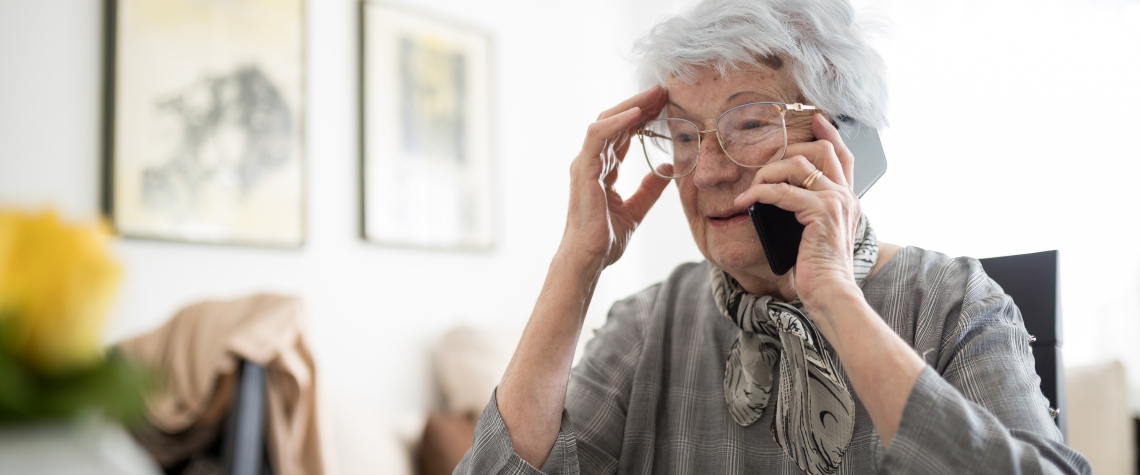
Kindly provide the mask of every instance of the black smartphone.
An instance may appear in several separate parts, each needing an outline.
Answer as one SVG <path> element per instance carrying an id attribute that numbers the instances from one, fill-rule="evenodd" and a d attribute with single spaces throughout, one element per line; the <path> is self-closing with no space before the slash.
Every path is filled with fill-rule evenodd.
<path id="1" fill-rule="evenodd" d="M 804 226 L 797 221 L 794 213 L 770 204 L 756 202 L 748 210 L 772 271 L 777 275 L 785 275 L 796 263 Z M 887 164 L 879 136 L 876 130 L 862 125 L 849 118 L 840 116 L 838 123 L 834 122 L 844 143 L 855 157 L 853 174 L 854 178 L 853 190 L 860 199 L 870 187 L 885 173 Z"/>

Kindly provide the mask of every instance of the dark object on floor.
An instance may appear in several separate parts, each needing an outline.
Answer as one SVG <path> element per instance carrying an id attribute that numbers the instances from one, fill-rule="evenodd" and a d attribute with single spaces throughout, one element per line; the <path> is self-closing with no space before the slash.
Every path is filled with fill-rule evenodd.
<path id="1" fill-rule="evenodd" d="M 423 475 L 438 475 L 451 474 L 462 458 L 472 445 L 477 418 L 473 415 L 460 415 L 456 416 L 433 413 L 428 417 L 421 446 L 418 455 L 419 473 Z"/>
<path id="2" fill-rule="evenodd" d="M 1035 369 L 1041 380 L 1041 388 L 1051 407 L 1057 411 L 1054 419 L 1067 441 L 1067 415 L 1065 411 L 1064 368 L 1062 361 L 1061 318 L 1059 294 L 1058 265 L 1059 252 L 1054 250 L 1036 253 L 980 259 L 985 271 L 1013 300 L 1021 312 L 1026 329 L 1032 338 L 1030 343 L 1035 362 Z"/>

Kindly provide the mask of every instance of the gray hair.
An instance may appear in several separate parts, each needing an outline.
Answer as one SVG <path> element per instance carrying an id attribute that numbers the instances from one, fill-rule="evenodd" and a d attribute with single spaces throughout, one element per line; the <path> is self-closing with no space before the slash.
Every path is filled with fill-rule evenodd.
<path id="1" fill-rule="evenodd" d="M 634 54 L 640 56 L 638 75 L 642 87 L 662 84 L 671 76 L 691 84 L 700 68 L 711 67 L 723 76 L 738 72 L 742 66 L 779 66 L 782 60 L 790 60 L 791 73 L 805 99 L 832 116 L 847 116 L 874 128 L 887 126 L 885 66 L 881 56 L 869 46 L 861 28 L 854 21 L 854 10 L 847 0 L 705 0 L 686 11 L 663 20 L 635 43 Z"/>

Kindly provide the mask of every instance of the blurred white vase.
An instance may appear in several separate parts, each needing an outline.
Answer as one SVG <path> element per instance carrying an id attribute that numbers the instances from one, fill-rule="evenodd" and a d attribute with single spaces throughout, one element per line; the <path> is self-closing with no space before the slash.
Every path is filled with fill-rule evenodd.
<path id="1" fill-rule="evenodd" d="M 85 415 L 71 420 L 0 425 L 0 474 L 79 475 L 158 475 L 162 473 L 159 467 L 120 424 L 97 415 Z"/>

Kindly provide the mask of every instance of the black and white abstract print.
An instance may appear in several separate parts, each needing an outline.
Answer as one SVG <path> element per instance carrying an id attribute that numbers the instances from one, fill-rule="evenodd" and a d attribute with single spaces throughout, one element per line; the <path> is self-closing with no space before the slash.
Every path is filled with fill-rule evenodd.
<path id="1" fill-rule="evenodd" d="M 777 396 L 776 413 L 773 423 L 773 437 L 801 470 L 813 475 L 835 473 L 851 441 L 855 419 L 853 398 L 829 353 L 824 349 L 821 335 L 797 298 L 791 302 L 778 302 L 770 296 L 755 296 L 747 293 L 731 275 L 713 266 L 711 272 L 714 299 L 721 313 L 741 329 L 730 351 L 725 370 L 724 391 L 730 414 L 736 423 L 746 427 L 759 419 L 769 402 L 773 385 L 773 373 L 778 370 L 780 391 Z M 857 283 L 861 285 L 878 259 L 878 243 L 875 235 L 864 215 L 859 221 L 854 252 L 854 272 Z"/>

